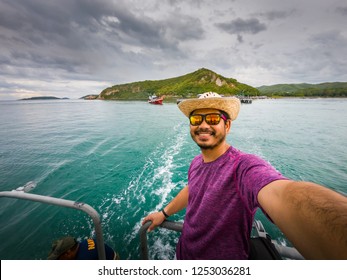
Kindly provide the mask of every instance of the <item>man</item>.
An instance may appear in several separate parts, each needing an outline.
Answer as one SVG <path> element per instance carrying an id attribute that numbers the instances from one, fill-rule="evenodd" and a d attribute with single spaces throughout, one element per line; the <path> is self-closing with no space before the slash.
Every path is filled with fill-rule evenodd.
<path id="1" fill-rule="evenodd" d="M 265 161 L 254 155 L 246 154 L 229 145 L 226 141 L 226 136 L 230 130 L 232 122 L 236 119 L 240 108 L 240 103 L 238 99 L 231 97 L 222 97 L 215 93 L 203 93 L 199 98 L 181 101 L 177 106 L 190 119 L 190 133 L 192 138 L 201 149 L 201 154 L 193 159 L 188 172 L 188 183 L 168 205 L 159 212 L 153 213 L 144 218 L 143 222 L 152 221 L 149 232 L 162 223 L 165 219 L 186 207 L 186 214 L 181 235 L 176 250 L 176 259 L 245 259 L 249 258 L 251 228 L 256 210 L 259 206 L 265 213 L 282 231 L 304 257 L 308 259 L 347 259 L 347 197 L 322 186 L 309 182 L 296 182 L 286 178 Z"/>
<path id="2" fill-rule="evenodd" d="M 67 236 L 67 237 L 62 238 L 53 242 L 51 251 L 48 256 L 48 260 L 98 260 L 98 254 L 96 246 L 96 239 L 85 239 L 79 243 L 74 237 Z M 107 260 L 119 260 L 119 255 L 112 248 L 105 244 L 105 252 Z"/>

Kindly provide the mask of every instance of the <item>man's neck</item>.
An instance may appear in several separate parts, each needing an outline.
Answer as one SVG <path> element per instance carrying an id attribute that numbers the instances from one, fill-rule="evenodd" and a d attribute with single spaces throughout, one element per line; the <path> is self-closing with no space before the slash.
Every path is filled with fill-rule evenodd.
<path id="1" fill-rule="evenodd" d="M 230 146 L 228 143 L 224 142 L 212 149 L 201 149 L 202 157 L 203 157 L 203 161 L 206 163 L 214 161 L 224 154 L 229 148 Z"/>

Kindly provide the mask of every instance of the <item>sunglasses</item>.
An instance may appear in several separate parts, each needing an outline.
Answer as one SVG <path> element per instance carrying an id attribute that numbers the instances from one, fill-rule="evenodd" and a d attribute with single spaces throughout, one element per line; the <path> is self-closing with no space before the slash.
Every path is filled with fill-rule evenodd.
<path id="1" fill-rule="evenodd" d="M 196 126 L 201 125 L 201 124 L 205 119 L 205 122 L 209 125 L 218 125 L 221 119 L 222 119 L 225 121 L 228 119 L 222 114 L 215 113 L 211 113 L 209 114 L 196 114 L 190 115 L 189 119 L 192 126 Z"/>

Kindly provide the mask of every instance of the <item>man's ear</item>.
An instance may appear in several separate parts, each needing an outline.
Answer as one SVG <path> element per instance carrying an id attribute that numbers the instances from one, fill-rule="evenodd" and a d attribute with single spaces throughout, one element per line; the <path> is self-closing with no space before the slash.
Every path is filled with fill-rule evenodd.
<path id="1" fill-rule="evenodd" d="M 227 119 L 225 123 L 226 133 L 229 133 L 231 129 L 232 122 L 231 119 Z"/>

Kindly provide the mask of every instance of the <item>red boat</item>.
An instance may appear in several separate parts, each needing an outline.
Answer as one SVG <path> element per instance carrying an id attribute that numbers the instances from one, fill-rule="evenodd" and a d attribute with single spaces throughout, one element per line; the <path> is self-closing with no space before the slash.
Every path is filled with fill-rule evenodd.
<path id="1" fill-rule="evenodd" d="M 160 105 L 162 105 L 163 101 L 164 98 L 162 97 L 158 97 L 155 95 L 151 95 L 153 96 L 149 96 L 148 102 L 151 104 Z"/>

